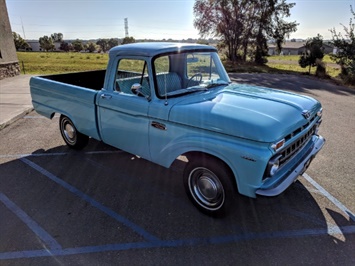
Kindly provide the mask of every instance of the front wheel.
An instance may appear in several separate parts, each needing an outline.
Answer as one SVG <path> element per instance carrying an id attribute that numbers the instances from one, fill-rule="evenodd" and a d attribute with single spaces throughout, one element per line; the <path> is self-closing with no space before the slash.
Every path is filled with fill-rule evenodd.
<path id="1" fill-rule="evenodd" d="M 234 188 L 232 181 L 232 176 L 226 165 L 222 162 L 212 157 L 204 155 L 199 156 L 195 156 L 189 160 L 184 171 L 184 182 L 185 190 L 189 198 L 196 207 L 205 214 L 212 216 L 222 216 L 226 214 L 233 198 Z"/>
<path id="2" fill-rule="evenodd" d="M 79 150 L 83 148 L 88 144 L 89 138 L 89 137 L 77 131 L 77 130 L 72 121 L 67 117 L 63 115 L 60 116 L 59 125 L 61 134 L 66 144 L 71 148 Z"/>

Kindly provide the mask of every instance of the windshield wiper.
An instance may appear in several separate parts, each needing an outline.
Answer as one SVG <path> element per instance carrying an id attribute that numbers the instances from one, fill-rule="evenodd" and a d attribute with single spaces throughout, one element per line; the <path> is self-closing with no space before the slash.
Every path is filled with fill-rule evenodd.
<path id="1" fill-rule="evenodd" d="M 226 82 L 220 82 L 218 83 L 212 83 L 205 85 L 207 84 L 205 84 L 198 86 L 192 87 L 185 89 L 188 91 L 185 93 L 190 93 L 202 91 L 207 91 L 211 88 L 217 87 L 219 86 L 228 85 L 228 83 Z"/>
<path id="2" fill-rule="evenodd" d="M 167 96 L 171 96 L 174 97 L 182 95 L 184 95 L 196 92 L 207 91 L 211 88 L 217 87 L 220 86 L 229 85 L 229 83 L 225 82 L 221 82 L 217 83 L 211 83 L 207 85 L 205 84 L 187 88 L 174 91 L 167 93 Z"/>
<path id="3" fill-rule="evenodd" d="M 184 94 L 188 94 L 201 91 L 206 91 L 209 89 L 205 87 L 189 87 L 191 88 L 187 88 Z"/>
<path id="4" fill-rule="evenodd" d="M 209 84 L 204 88 L 208 89 L 220 86 L 227 85 L 229 84 L 226 82 L 221 82 L 219 83 L 211 83 Z"/>

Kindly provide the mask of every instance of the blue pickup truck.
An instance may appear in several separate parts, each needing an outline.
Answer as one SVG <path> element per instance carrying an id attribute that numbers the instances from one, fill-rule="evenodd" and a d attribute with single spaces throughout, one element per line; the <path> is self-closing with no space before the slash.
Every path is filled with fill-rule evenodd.
<path id="1" fill-rule="evenodd" d="M 62 137 L 68 146 L 75 149 L 81 149 L 87 144 L 90 137 L 168 168 L 180 156 L 184 156 L 187 162 L 182 179 L 189 198 L 198 209 L 209 215 L 224 215 L 237 198 L 238 193 L 249 197 L 278 195 L 290 186 L 306 169 L 325 143 L 325 139 L 317 133 L 322 120 L 322 108 L 320 103 L 312 98 L 283 91 L 231 82 L 219 58 L 216 48 L 204 45 L 172 43 L 138 43 L 118 46 L 110 50 L 107 70 L 33 77 L 29 80 L 33 106 L 38 113 L 48 118 L 53 118 L 56 113 L 60 114 L 59 127 Z"/>

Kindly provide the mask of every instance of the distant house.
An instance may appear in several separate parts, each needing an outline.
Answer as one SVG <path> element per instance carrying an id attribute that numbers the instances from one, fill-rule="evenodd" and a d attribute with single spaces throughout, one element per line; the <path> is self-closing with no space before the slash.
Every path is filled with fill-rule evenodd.
<path id="1" fill-rule="evenodd" d="M 280 54 L 282 55 L 298 55 L 302 54 L 305 50 L 305 42 L 287 42 L 282 45 L 282 50 Z M 269 55 L 277 55 L 280 53 L 278 53 L 276 44 L 272 43 L 268 45 L 269 47 L 269 52 L 268 50 Z"/>
<path id="2" fill-rule="evenodd" d="M 280 54 L 283 55 L 300 55 L 305 52 L 305 46 L 306 42 L 285 42 L 282 46 L 282 50 Z M 326 54 L 333 53 L 334 49 L 334 47 L 329 44 L 324 43 L 323 46 L 325 55 Z M 268 45 L 269 49 L 268 54 L 271 55 L 278 55 L 276 48 L 276 44 L 272 43 Z"/>
<path id="3" fill-rule="evenodd" d="M 27 40 L 26 42 L 28 43 L 31 48 L 32 51 L 40 51 L 40 45 L 38 39 L 37 41 L 33 40 Z"/>
<path id="4" fill-rule="evenodd" d="M 38 40 L 26 40 L 26 41 L 30 46 L 32 51 L 37 52 L 42 51 L 41 46 L 40 48 L 40 44 Z M 55 47 L 55 51 L 60 51 L 60 49 L 59 49 L 61 44 L 60 42 L 56 42 L 54 43 Z"/>
<path id="5" fill-rule="evenodd" d="M 337 54 L 338 48 L 333 45 L 328 41 L 326 42 L 324 42 L 323 45 L 325 54 Z"/>

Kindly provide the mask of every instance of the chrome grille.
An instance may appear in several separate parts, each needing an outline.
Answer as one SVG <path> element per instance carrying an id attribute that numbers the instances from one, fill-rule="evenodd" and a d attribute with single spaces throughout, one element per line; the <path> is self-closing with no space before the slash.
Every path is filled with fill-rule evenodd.
<path id="1" fill-rule="evenodd" d="M 316 118 L 318 116 L 314 115 L 315 116 L 311 117 L 309 121 L 304 125 L 286 136 L 285 135 L 285 140 L 286 142 L 302 132 L 303 132 L 303 130 L 307 128 Z"/>
<path id="2" fill-rule="evenodd" d="M 277 154 L 281 154 L 282 156 L 280 159 L 280 166 L 284 164 L 290 159 L 291 159 L 293 155 L 295 155 L 311 138 L 313 134 L 314 136 L 317 126 L 318 125 L 314 125 L 311 129 L 302 136 L 292 143 L 293 144 L 288 145 L 285 149 L 282 150 Z"/>

